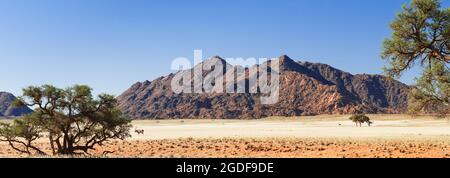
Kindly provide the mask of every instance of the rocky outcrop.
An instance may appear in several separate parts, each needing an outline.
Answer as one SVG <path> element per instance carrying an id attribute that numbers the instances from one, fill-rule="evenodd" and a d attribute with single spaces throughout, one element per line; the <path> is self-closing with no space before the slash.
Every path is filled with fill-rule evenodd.
<path id="1" fill-rule="evenodd" d="M 280 64 L 280 98 L 277 104 L 271 105 L 262 105 L 260 101 L 261 93 L 249 93 L 249 88 L 246 88 L 246 93 L 236 93 L 230 94 L 224 93 L 202 94 L 175 94 L 171 89 L 171 81 L 175 75 L 171 74 L 151 81 L 138 82 L 118 97 L 119 107 L 125 114 L 134 118 L 167 119 L 181 118 L 230 119 L 249 119 L 273 116 L 293 116 L 323 114 L 381 113 L 402 113 L 406 110 L 408 86 L 397 81 L 378 75 L 354 75 L 334 68 L 325 64 L 305 62 L 296 62 L 287 56 L 282 56 L 278 59 Z M 224 72 L 227 79 L 231 74 L 229 64 L 219 57 L 214 57 L 203 63 L 220 62 L 226 65 L 228 70 Z M 237 80 L 247 80 L 256 75 L 256 66 L 246 69 L 246 77 Z M 210 71 L 203 71 L 203 77 Z"/>
<path id="2" fill-rule="evenodd" d="M 32 111 L 30 108 L 26 107 L 13 107 L 12 104 L 15 99 L 16 101 L 16 97 L 10 93 L 4 92 L 0 92 L 0 117 L 16 117 L 31 113 Z"/>

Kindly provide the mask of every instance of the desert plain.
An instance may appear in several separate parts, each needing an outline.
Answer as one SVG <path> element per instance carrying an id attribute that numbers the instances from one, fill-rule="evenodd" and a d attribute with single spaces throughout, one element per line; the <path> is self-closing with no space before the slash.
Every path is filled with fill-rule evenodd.
<path id="1" fill-rule="evenodd" d="M 169 158 L 269 158 L 450 158 L 450 123 L 448 118 L 440 119 L 430 116 L 422 116 L 414 117 L 406 115 L 368 115 L 375 123 L 370 127 L 366 125 L 358 127 L 348 119 L 349 115 L 322 115 L 318 116 L 292 117 L 287 118 L 275 117 L 256 120 L 136 120 L 132 122 L 131 137 L 125 140 L 112 140 L 90 152 L 92 157 L 106 157 Z M 5 143 L 0 143 L 0 157 L 29 157 L 16 152 Z M 50 152 L 48 145 L 42 140 L 38 146 Z M 144 130 L 144 135 L 133 131 L 137 129 Z"/>

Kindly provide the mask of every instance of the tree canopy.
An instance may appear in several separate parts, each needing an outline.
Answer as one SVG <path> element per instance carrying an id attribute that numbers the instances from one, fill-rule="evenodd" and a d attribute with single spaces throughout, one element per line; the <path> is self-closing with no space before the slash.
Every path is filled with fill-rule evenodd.
<path id="1" fill-rule="evenodd" d="M 383 47 L 382 58 L 389 62 L 385 69 L 386 74 L 397 79 L 406 71 L 417 65 L 421 66 L 423 69 L 422 75 L 417 79 L 417 83 L 411 91 L 410 95 L 409 110 L 413 113 L 428 110 L 445 114 L 449 112 L 450 86 L 450 74 L 449 70 L 450 58 L 450 8 L 442 8 L 439 0 L 414 0 L 408 5 L 404 5 L 402 12 L 398 13 L 391 25 L 393 32 L 392 36 L 384 41 Z"/>
<path id="2" fill-rule="evenodd" d="M 357 115 L 352 115 L 349 119 L 356 124 L 356 126 L 360 125 L 361 127 L 362 123 L 367 123 L 370 127 L 373 123 L 368 116 L 367 116 L 363 114 L 355 114 Z"/>

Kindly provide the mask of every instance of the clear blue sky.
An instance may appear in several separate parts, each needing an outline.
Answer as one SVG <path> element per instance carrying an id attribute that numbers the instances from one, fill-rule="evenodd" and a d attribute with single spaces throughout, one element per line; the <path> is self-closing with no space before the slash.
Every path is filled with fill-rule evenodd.
<path id="1" fill-rule="evenodd" d="M 274 57 L 286 54 L 295 59 L 325 63 L 354 74 L 361 73 L 380 74 L 384 64 L 380 57 L 381 44 L 384 38 L 390 36 L 389 24 L 406 0 L 233 0 L 69 0 L 0 0 L 0 91 L 8 91 L 17 95 L 21 95 L 21 88 L 31 85 L 51 84 L 61 87 L 65 87 L 75 84 L 87 84 L 93 87 L 96 93 L 105 92 L 118 95 L 137 81 L 151 80 L 171 72 L 170 65 L 173 58 L 183 56 L 192 58 L 194 49 L 203 49 L 205 57 L 216 55 L 224 57 Z M 401 80 L 406 83 L 412 83 L 412 72 Z M 448 6 L 448 0 L 444 5 Z"/>

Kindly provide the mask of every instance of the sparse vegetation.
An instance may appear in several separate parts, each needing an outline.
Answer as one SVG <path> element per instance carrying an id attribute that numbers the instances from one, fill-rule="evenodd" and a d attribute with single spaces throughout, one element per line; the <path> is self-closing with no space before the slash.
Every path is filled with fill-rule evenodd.
<path id="1" fill-rule="evenodd" d="M 104 144 L 95 146 L 95 150 L 91 150 L 89 155 L 61 155 L 51 156 L 32 155 L 31 157 L 122 157 L 173 157 L 177 158 L 214 157 L 288 157 L 296 158 L 303 157 L 353 157 L 357 158 L 364 157 L 372 158 L 377 157 L 403 157 L 407 158 L 444 157 L 450 157 L 450 132 L 448 128 L 448 123 L 443 120 L 437 120 L 430 116 L 420 116 L 413 119 L 408 115 L 367 115 L 372 120 L 377 120 L 377 128 L 372 129 L 355 128 L 348 115 L 324 115 L 312 117 L 272 118 L 260 120 L 224 120 L 220 122 L 209 120 L 197 120 L 185 119 L 185 124 L 180 124 L 180 120 L 160 120 L 159 124 L 152 120 L 136 120 L 132 122 L 134 128 L 152 132 L 144 135 L 132 132 L 133 139 L 123 141 L 115 139 L 107 140 Z M 0 142 L 0 157 L 30 157 L 25 154 L 21 154 L 10 147 L 7 142 Z M 51 153 L 50 144 L 41 138 L 34 146 L 41 148 L 47 153 Z M 0 121 L 8 123 L 13 121 Z M 191 128 L 198 125 L 195 130 Z M 220 124 L 228 123 L 224 126 Z M 343 126 L 338 126 L 339 122 Z"/>
<path id="2" fill-rule="evenodd" d="M 144 157 L 167 158 L 273 158 L 323 158 L 339 158 L 343 157 L 350 158 L 394 158 L 398 157 L 403 158 L 437 158 L 442 157 L 446 158 L 450 157 L 450 139 L 447 137 L 398 137 L 396 138 L 343 138 L 339 139 L 333 138 L 237 138 L 199 139 L 189 138 L 154 140 L 132 141 L 112 141 L 108 143 L 108 147 L 100 147 L 92 153 L 98 157 Z M 114 153 L 106 156 L 102 154 L 106 150 L 117 150 Z M 6 151 L 1 146 L 0 144 L 0 152 Z M 12 151 L 7 153 L 14 154 Z"/>
<path id="3" fill-rule="evenodd" d="M 113 139 L 124 139 L 130 136 L 129 131 L 131 127 L 129 119 L 123 117 L 120 111 L 115 108 L 116 104 L 116 100 L 113 96 L 105 94 L 99 95 L 97 100 L 92 97 L 90 86 L 76 85 L 66 89 L 60 89 L 49 85 L 45 85 L 40 87 L 29 87 L 23 90 L 23 97 L 19 98 L 14 104 L 18 106 L 29 106 L 37 109 L 31 114 L 15 120 L 11 123 L 0 123 L 0 140 L 8 143 L 11 148 L 21 153 L 32 155 L 64 155 L 89 154 L 89 150 L 94 150 L 96 145 L 101 145 L 106 141 Z M 51 149 L 51 154 L 45 151 L 41 148 L 37 146 L 37 141 L 46 137 Z"/>

